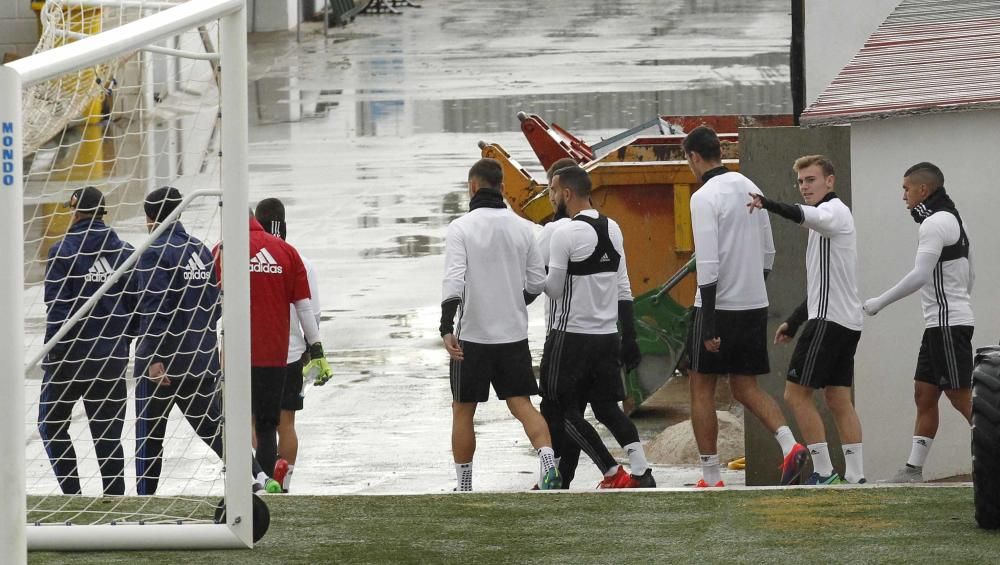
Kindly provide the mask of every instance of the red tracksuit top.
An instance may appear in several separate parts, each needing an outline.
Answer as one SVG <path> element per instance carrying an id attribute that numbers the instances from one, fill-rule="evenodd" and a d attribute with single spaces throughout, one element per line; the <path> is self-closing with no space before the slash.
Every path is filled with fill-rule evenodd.
<path id="1" fill-rule="evenodd" d="M 266 232 L 256 219 L 250 217 L 250 254 L 249 265 L 250 273 L 251 367 L 286 367 L 290 324 L 290 313 L 289 304 L 293 304 L 299 300 L 311 298 L 306 270 L 296 249 L 281 239 Z M 221 282 L 221 261 L 216 261 L 217 276 Z"/>

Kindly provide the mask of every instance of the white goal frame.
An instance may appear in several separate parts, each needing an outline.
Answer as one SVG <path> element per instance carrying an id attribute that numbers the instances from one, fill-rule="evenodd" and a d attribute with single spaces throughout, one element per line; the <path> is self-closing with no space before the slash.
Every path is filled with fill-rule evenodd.
<path id="1" fill-rule="evenodd" d="M 211 21 L 219 20 L 220 37 L 219 56 L 222 72 L 220 105 L 225 114 L 221 121 L 222 235 L 229 257 L 249 257 L 248 215 L 248 121 L 245 0 L 192 0 L 99 34 L 0 66 L 0 254 L 6 267 L 0 270 L 0 430 L 0 483 L 5 489 L 5 501 L 0 507 L 0 552 L 5 553 L 5 563 L 25 563 L 27 550 L 108 550 L 252 548 L 252 519 L 249 360 L 249 272 L 244 261 L 224 261 L 222 274 L 227 286 L 223 297 L 224 351 L 225 372 L 234 376 L 224 386 L 224 420 L 227 424 L 224 435 L 226 524 L 222 524 L 26 526 L 25 430 L 24 287 L 24 194 L 22 93 L 27 86 L 143 48 Z"/>

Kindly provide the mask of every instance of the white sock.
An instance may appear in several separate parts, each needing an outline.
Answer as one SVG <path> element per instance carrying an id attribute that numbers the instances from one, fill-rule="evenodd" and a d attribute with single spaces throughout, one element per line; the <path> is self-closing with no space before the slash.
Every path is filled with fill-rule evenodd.
<path id="1" fill-rule="evenodd" d="M 264 487 L 268 478 L 269 478 L 267 474 L 263 471 L 262 471 L 257 474 L 255 481 L 260 487 Z"/>
<path id="2" fill-rule="evenodd" d="M 541 476 L 544 477 L 548 470 L 556 467 L 554 452 L 551 447 L 543 447 L 538 449 L 538 453 L 541 466 Z"/>
<path id="3" fill-rule="evenodd" d="M 775 433 L 775 437 L 781 447 L 784 457 L 788 455 L 796 444 L 797 443 L 793 434 L 788 426 L 781 426 Z"/>
<path id="4" fill-rule="evenodd" d="M 907 464 L 913 467 L 922 468 L 926 460 L 933 442 L 933 438 L 921 436 L 913 436 L 913 442 L 911 452 Z"/>
<path id="5" fill-rule="evenodd" d="M 834 470 L 828 449 L 828 444 L 824 442 L 807 445 L 813 464 L 813 470 L 822 477 L 827 477 L 833 474 Z"/>
<path id="6" fill-rule="evenodd" d="M 471 461 L 467 463 L 455 464 L 457 479 L 457 491 L 472 491 L 472 463 Z"/>
<path id="7" fill-rule="evenodd" d="M 622 467 L 619 465 L 615 465 L 608 470 L 604 474 L 605 477 L 611 477 L 617 474 L 618 470 Z"/>
<path id="8" fill-rule="evenodd" d="M 624 449 L 629 458 L 631 473 L 636 476 L 642 476 L 649 467 L 643 448 L 640 442 L 635 442 L 624 446 Z"/>
<path id="9" fill-rule="evenodd" d="M 290 485 L 292 478 L 294 467 L 295 466 L 289 463 L 288 468 L 286 475 L 283 480 L 282 485 L 283 490 L 287 491 L 290 489 Z"/>
<path id="10" fill-rule="evenodd" d="M 855 483 L 864 478 L 862 443 L 856 443 L 852 444 L 846 444 L 842 445 L 845 461 L 845 472 L 844 479 L 850 483 Z"/>
<path id="11" fill-rule="evenodd" d="M 703 472 L 703 478 L 709 486 L 714 486 L 721 481 L 720 462 L 718 454 L 709 454 L 711 455 L 700 454 L 699 456 Z"/>

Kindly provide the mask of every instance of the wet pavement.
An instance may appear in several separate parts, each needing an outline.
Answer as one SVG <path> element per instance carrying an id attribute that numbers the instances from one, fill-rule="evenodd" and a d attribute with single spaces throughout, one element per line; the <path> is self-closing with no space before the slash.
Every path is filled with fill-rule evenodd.
<path id="1" fill-rule="evenodd" d="M 300 44 L 293 33 L 254 34 L 250 39 L 250 200 L 281 197 L 287 208 L 289 240 L 318 267 L 323 313 L 321 332 L 336 375 L 329 384 L 307 390 L 304 410 L 297 417 L 300 446 L 292 492 L 305 494 L 450 492 L 455 482 L 450 445 L 450 399 L 447 358 L 437 332 L 446 225 L 467 210 L 466 173 L 479 156 L 478 140 L 499 143 L 540 180 L 544 174 L 519 129 L 518 111 L 538 114 L 593 142 L 662 115 L 742 113 L 760 114 L 789 112 L 787 47 L 790 30 L 787 2 L 776 0 L 467 1 L 439 0 L 397 16 L 364 16 L 324 38 L 320 24 L 305 24 Z M 475 489 L 523 490 L 535 483 L 538 459 L 504 403 L 494 400 L 478 408 Z M 191 434 L 176 410 L 168 429 L 164 473 L 160 494 L 221 493 L 221 466 Z M 181 190 L 211 185 L 217 163 L 210 163 L 214 110 L 205 117 L 189 113 L 134 137 L 134 148 L 120 142 L 114 149 L 120 161 L 138 167 L 144 160 L 130 158 L 144 146 L 169 146 L 171 132 L 185 131 L 194 171 L 181 179 Z M 139 203 L 143 194 L 175 178 L 173 170 L 147 175 L 115 170 L 116 229 L 133 244 L 146 238 Z M 39 370 L 33 369 L 27 382 L 28 488 L 31 494 L 46 494 L 56 488 L 36 427 Z M 644 441 L 684 417 L 683 403 L 667 401 L 634 417 Z M 85 494 L 99 492 L 99 477 L 80 405 L 73 416 Z M 27 290 L 27 354 L 39 351 L 45 313 L 39 284 Z M 694 466 L 654 468 L 661 486 L 684 486 L 700 477 Z M 185 212 L 186 224 L 218 229 L 218 207 L 206 200 Z M 542 301 L 532 304 L 529 337 L 537 366 L 544 337 Z M 590 488 L 601 478 L 593 465 L 583 460 L 574 489 Z M 60 198 L 61 185 L 30 197 L 43 201 Z M 123 441 L 130 461 L 135 438 L 131 423 Z M 725 472 L 727 484 L 742 484 L 742 472 Z M 41 261 L 29 275 L 38 280 Z"/>
<path id="2" fill-rule="evenodd" d="M 464 180 L 468 168 L 478 157 L 478 139 L 500 143 L 535 176 L 543 173 L 519 130 L 517 111 L 536 113 L 594 142 L 660 114 L 778 113 L 789 112 L 787 47 L 790 27 L 786 1 L 626 0 L 622 1 L 472 2 L 454 0 L 427 2 L 422 10 L 406 9 L 403 16 L 363 16 L 324 39 L 319 24 L 305 25 L 301 44 L 292 33 L 256 34 L 250 39 L 250 200 L 279 196 L 287 205 L 289 238 L 319 269 L 324 319 L 321 330 L 337 376 L 326 387 L 309 389 L 298 423 L 300 450 L 292 492 L 315 494 L 433 492 L 451 491 L 455 479 L 450 450 L 450 400 L 446 358 L 437 331 L 446 224 L 468 209 Z M 475 462 L 476 489 L 518 490 L 535 482 L 536 458 L 518 424 L 496 400 L 481 406 L 476 418 L 478 448 Z M 663 486 L 680 486 L 698 479 L 697 468 L 657 468 Z M 645 440 L 655 436 L 672 416 L 656 410 L 636 418 Z M 544 333 L 540 302 L 532 306 L 530 338 L 537 364 Z M 592 465 L 584 461 L 575 488 L 589 488 L 600 478 Z M 732 473 L 726 480 L 741 483 L 741 473 Z"/>

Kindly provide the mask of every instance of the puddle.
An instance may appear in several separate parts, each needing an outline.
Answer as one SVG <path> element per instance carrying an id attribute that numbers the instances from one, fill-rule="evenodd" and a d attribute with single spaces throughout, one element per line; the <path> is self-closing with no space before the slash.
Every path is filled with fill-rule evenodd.
<path id="1" fill-rule="evenodd" d="M 395 237 L 396 246 L 364 249 L 361 253 L 361 257 L 366 259 L 381 258 L 415 258 L 430 255 L 442 254 L 444 250 L 444 239 L 440 237 L 434 237 L 422 235 L 409 235 Z"/>

